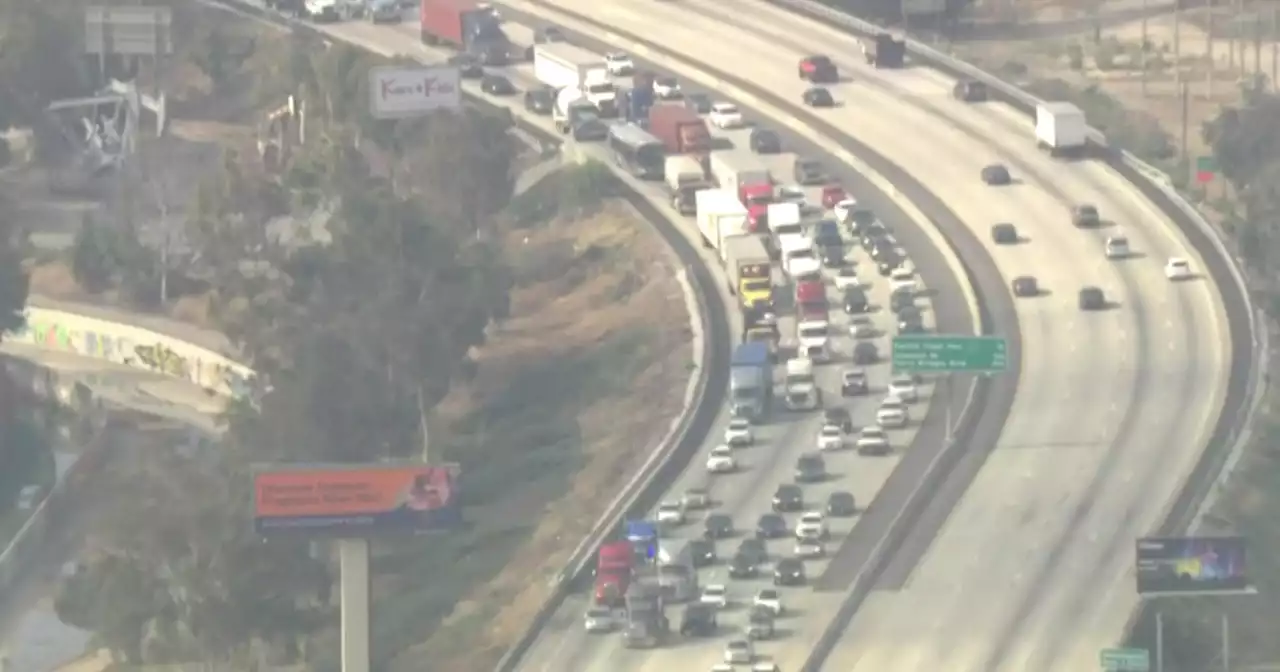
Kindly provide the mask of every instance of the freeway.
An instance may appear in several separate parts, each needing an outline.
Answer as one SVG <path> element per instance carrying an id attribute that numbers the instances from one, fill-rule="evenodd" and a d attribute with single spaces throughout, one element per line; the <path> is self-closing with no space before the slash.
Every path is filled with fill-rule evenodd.
<path id="1" fill-rule="evenodd" d="M 618 2 L 587 15 L 703 64 L 762 82 L 784 99 L 798 100 L 803 87 L 795 78 L 795 63 L 810 52 L 826 52 L 851 76 L 833 89 L 841 106 L 815 115 L 897 162 L 939 197 L 983 239 L 995 222 L 1015 222 L 1027 239 L 1020 245 L 988 249 L 1003 276 L 1036 275 L 1047 290 L 1042 296 L 1017 302 L 1023 341 L 1023 376 L 1008 424 L 977 480 L 948 519 L 951 497 L 943 495 L 847 632 L 826 667 L 841 670 L 1064 670 L 1096 665 L 1097 649 L 1115 642 L 1136 602 L 1126 578 L 1134 538 L 1155 529 L 1195 464 L 1221 408 L 1231 354 L 1220 292 L 1205 278 L 1171 285 L 1160 270 L 1168 256 L 1188 256 L 1198 270 L 1205 267 L 1173 225 L 1116 174 L 1098 162 L 1055 162 L 1035 152 L 1028 120 L 1000 104 L 967 106 L 950 99 L 951 80 L 923 68 L 876 72 L 854 57 L 859 46 L 848 36 L 759 2 L 739 2 L 730 10 L 717 3 L 689 0 L 676 5 Z M 1102 286 L 1114 303 L 1108 311 L 1083 315 L 1075 308 L 1076 293 L 1084 284 Z M 1070 224 L 1069 207 L 1083 202 L 1097 205 L 1108 225 L 1101 231 L 1078 231 Z M 982 185 L 977 173 L 992 161 L 1008 165 L 1017 183 L 998 190 Z M 1123 261 L 1107 261 L 1101 252 L 1106 235 L 1128 236 L 1137 253 Z M 583 0 L 559 0 L 558 6 L 589 12 Z M 784 670 L 804 660 L 797 651 Z"/>

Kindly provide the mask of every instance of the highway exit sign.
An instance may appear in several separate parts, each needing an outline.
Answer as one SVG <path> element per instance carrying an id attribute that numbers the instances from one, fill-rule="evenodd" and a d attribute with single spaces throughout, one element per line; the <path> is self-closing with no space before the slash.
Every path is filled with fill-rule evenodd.
<path id="1" fill-rule="evenodd" d="M 1126 648 L 1113 648 L 1100 651 L 1100 661 L 1102 669 L 1106 672 L 1149 672 L 1151 665 L 1149 651 L 1144 649 Z"/>
<path id="2" fill-rule="evenodd" d="M 999 372 L 1007 371 L 1006 340 L 1000 337 L 981 336 L 913 335 L 901 335 L 893 338 L 891 361 L 893 370 L 906 373 Z"/>

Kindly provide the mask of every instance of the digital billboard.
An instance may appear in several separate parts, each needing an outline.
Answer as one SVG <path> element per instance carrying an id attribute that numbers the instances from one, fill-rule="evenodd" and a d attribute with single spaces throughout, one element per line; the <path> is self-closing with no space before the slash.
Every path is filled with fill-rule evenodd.
<path id="1" fill-rule="evenodd" d="M 412 465 L 318 465 L 262 467 L 254 472 L 254 529 L 261 536 L 301 535 L 352 538 L 392 534 L 413 534 L 451 529 L 460 525 L 461 518 L 456 485 L 456 466 Z"/>
<path id="2" fill-rule="evenodd" d="M 1247 575 L 1245 538 L 1240 537 L 1161 537 L 1138 539 L 1136 547 L 1136 576 L 1138 594 L 1146 596 L 1252 592 L 1253 587 Z"/>

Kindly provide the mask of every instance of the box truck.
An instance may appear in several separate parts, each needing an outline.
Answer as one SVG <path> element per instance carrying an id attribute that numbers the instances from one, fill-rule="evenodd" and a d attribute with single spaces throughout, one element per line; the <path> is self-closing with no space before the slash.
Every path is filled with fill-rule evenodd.
<path id="1" fill-rule="evenodd" d="M 749 235 L 746 209 L 738 200 L 735 193 L 722 189 L 706 189 L 695 193 L 697 226 L 706 246 L 716 250 L 723 261 L 725 239 L 735 236 Z"/>
<path id="2" fill-rule="evenodd" d="M 571 88 L 580 90 L 587 101 L 596 106 L 603 116 L 611 117 L 617 114 L 617 92 L 608 73 L 607 64 L 603 58 L 590 51 L 562 42 L 535 45 L 533 63 L 534 76 L 540 83 L 557 90 Z"/>
<path id="3" fill-rule="evenodd" d="M 768 206 L 774 200 L 774 188 L 771 173 L 758 156 L 751 152 L 743 150 L 728 150 L 711 153 L 709 161 L 711 175 L 721 188 L 734 192 L 748 211 L 748 219 L 751 231 L 756 232 L 764 230 L 767 219 Z"/>
<path id="4" fill-rule="evenodd" d="M 1078 156 L 1086 150 L 1089 129 L 1083 112 L 1073 104 L 1065 102 L 1049 102 L 1037 105 L 1036 114 L 1035 136 L 1039 147 L 1047 151 L 1053 156 Z"/>
<path id="5" fill-rule="evenodd" d="M 731 237 L 725 240 L 723 256 L 731 294 L 737 295 L 744 310 L 772 308 L 773 302 L 772 269 L 768 252 L 761 237 L 757 235 Z"/>
<path id="6" fill-rule="evenodd" d="M 711 136 L 703 119 L 692 109 L 682 104 L 664 103 L 653 105 L 649 111 L 649 131 L 664 142 L 668 152 L 672 154 L 686 154 L 705 155 L 711 151 Z"/>

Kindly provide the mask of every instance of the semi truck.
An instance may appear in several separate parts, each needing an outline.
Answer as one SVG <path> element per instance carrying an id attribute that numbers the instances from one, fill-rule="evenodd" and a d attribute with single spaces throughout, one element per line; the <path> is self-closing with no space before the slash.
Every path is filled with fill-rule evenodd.
<path id="1" fill-rule="evenodd" d="M 687 540 L 673 539 L 663 539 L 659 544 L 657 570 L 657 581 L 664 599 L 669 602 L 683 602 L 694 598 L 697 594 L 698 582 L 691 549 Z"/>
<path id="2" fill-rule="evenodd" d="M 862 48 L 867 64 L 879 69 L 893 69 L 903 67 L 905 61 L 906 49 L 905 41 L 885 33 L 881 33 L 862 42 Z"/>
<path id="3" fill-rule="evenodd" d="M 766 226 L 768 205 L 774 200 L 774 188 L 771 173 L 755 154 L 742 150 L 729 150 L 712 153 L 709 162 L 711 175 L 721 188 L 734 192 L 740 201 L 748 211 L 748 221 L 752 232 L 760 231 Z"/>
<path id="4" fill-rule="evenodd" d="M 669 622 L 665 614 L 665 605 L 660 591 L 653 586 L 639 583 L 633 583 L 625 598 L 626 624 L 623 633 L 624 645 L 628 648 L 651 648 L 661 645 L 669 632 Z"/>
<path id="5" fill-rule="evenodd" d="M 570 135 L 577 141 L 582 142 L 602 141 L 607 138 L 609 130 L 608 125 L 601 119 L 597 108 L 584 98 L 580 90 L 573 88 L 564 88 L 557 93 L 552 112 L 553 122 L 559 132 Z"/>
<path id="6" fill-rule="evenodd" d="M 795 304 L 797 318 L 802 321 L 809 320 L 827 320 L 829 315 L 829 308 L 826 295 L 826 289 L 821 279 L 807 279 L 797 281 L 795 287 Z"/>
<path id="7" fill-rule="evenodd" d="M 772 394 L 773 383 L 770 365 L 770 350 L 766 343 L 753 341 L 740 344 L 734 351 L 731 358 L 730 381 L 730 410 L 735 417 L 745 418 L 753 422 L 761 422 L 767 414 Z"/>
<path id="8" fill-rule="evenodd" d="M 747 310 L 756 308 L 769 309 L 773 307 L 772 269 L 768 252 L 761 237 L 757 235 L 746 236 L 735 236 L 725 240 L 724 247 L 725 268 L 730 280 L 729 287 L 731 294 L 738 296 L 741 306 Z"/>
<path id="9" fill-rule="evenodd" d="M 539 82 L 553 89 L 578 89 L 586 100 L 597 108 L 603 117 L 611 117 L 617 114 L 617 91 L 610 78 L 605 60 L 594 53 L 564 42 L 535 45 L 533 63 L 534 76 Z"/>
<path id="10" fill-rule="evenodd" d="M 655 98 L 653 89 L 654 77 L 650 72 L 637 72 L 632 78 L 632 86 L 627 92 L 627 117 L 629 121 L 647 126 L 650 109 L 654 106 Z"/>
<path id="11" fill-rule="evenodd" d="M 816 410 L 821 402 L 820 392 L 817 387 L 814 375 L 814 363 L 807 358 L 799 357 L 787 361 L 785 365 L 785 372 L 783 381 L 785 404 L 788 409 L 794 411 L 807 411 Z"/>
<path id="12" fill-rule="evenodd" d="M 471 0 L 420 0 L 420 36 L 423 43 L 429 45 L 446 44 L 476 57 L 486 65 L 499 66 L 507 64 L 512 50 L 510 41 L 502 29 L 498 19 L 488 8 L 482 7 Z"/>
<path id="13" fill-rule="evenodd" d="M 742 343 L 762 343 L 766 345 L 770 362 L 777 362 L 780 337 L 776 316 L 771 309 L 759 308 L 744 309 L 743 316 L 743 324 Z"/>
<path id="14" fill-rule="evenodd" d="M 669 103 L 653 104 L 649 111 L 649 131 L 661 140 L 670 154 L 690 154 L 704 156 L 711 152 L 711 136 L 703 119 L 692 109 L 682 104 Z"/>
<path id="15" fill-rule="evenodd" d="M 635 555 L 631 543 L 625 540 L 602 545 L 598 551 L 597 564 L 595 572 L 595 587 L 594 591 L 596 603 L 601 606 L 613 607 L 622 606 L 626 594 L 629 587 Z"/>
<path id="16" fill-rule="evenodd" d="M 721 189 L 706 189 L 695 192 L 696 216 L 697 226 L 706 246 L 717 251 L 724 261 L 724 244 L 726 239 L 736 236 L 751 235 L 748 229 L 746 208 L 740 203 L 734 193 Z"/>
<path id="17" fill-rule="evenodd" d="M 1067 102 L 1049 102 L 1038 104 L 1036 110 L 1035 136 L 1038 146 L 1055 157 L 1066 156 L 1078 156 L 1086 150 L 1089 130 L 1083 111 L 1075 105 Z"/>

